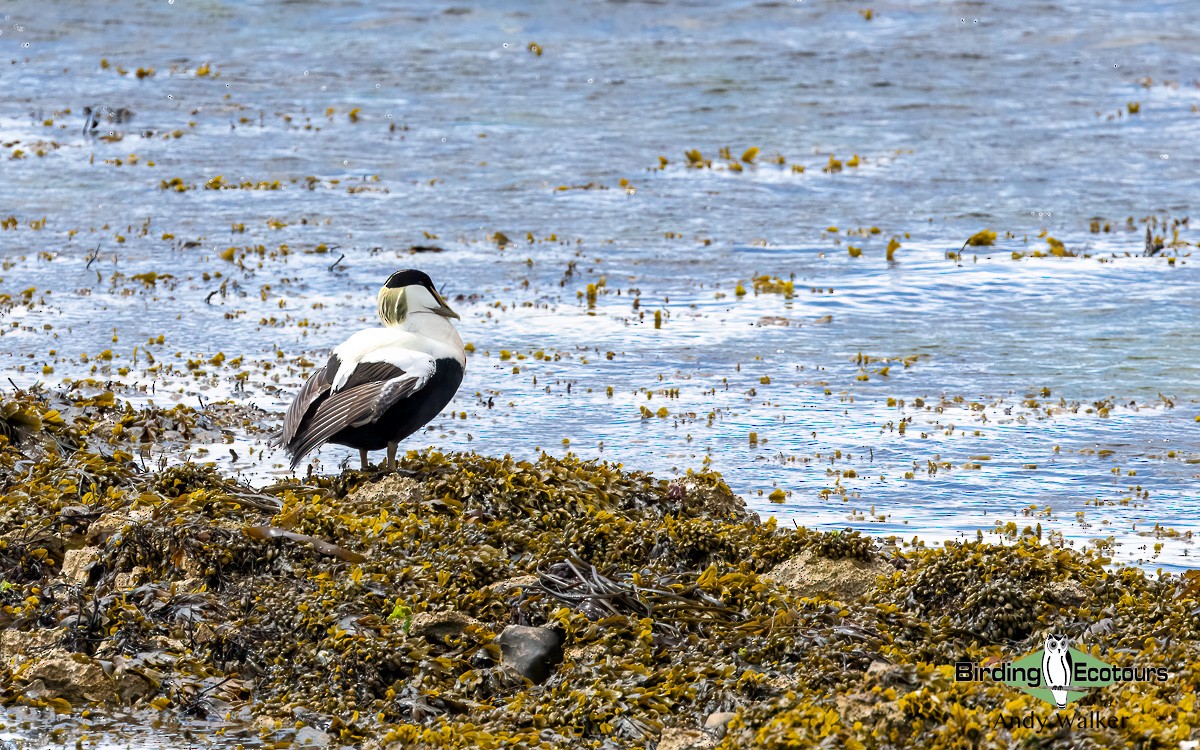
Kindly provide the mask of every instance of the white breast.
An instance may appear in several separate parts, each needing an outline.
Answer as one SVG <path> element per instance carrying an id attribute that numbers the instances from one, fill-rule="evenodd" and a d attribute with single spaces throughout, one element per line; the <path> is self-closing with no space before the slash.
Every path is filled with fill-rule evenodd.
<path id="1" fill-rule="evenodd" d="M 437 359 L 460 357 L 451 345 L 422 335 L 392 327 L 368 329 L 358 332 L 334 349 L 333 354 L 337 356 L 341 364 L 334 378 L 332 388 L 335 392 L 341 389 L 359 364 L 381 362 L 396 366 L 405 372 L 406 376 L 419 378 L 421 386 L 433 374 Z"/>

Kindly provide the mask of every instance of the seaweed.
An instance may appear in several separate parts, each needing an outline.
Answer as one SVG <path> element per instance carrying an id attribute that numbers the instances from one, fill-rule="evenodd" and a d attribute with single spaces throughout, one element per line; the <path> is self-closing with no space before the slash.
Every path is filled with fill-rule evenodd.
<path id="1" fill-rule="evenodd" d="M 671 481 L 572 455 L 527 461 L 469 453 L 409 452 L 397 474 L 381 477 L 356 471 L 254 488 L 190 462 L 150 471 L 134 458 L 143 440 L 211 428 L 197 412 L 136 410 L 108 394 L 88 397 L 25 390 L 0 402 L 0 521 L 0 633 L 8 659 L 0 664 L 0 702 L 67 711 L 129 709 L 215 723 L 226 738 L 267 739 L 281 747 L 317 731 L 337 742 L 375 747 L 645 747 L 685 728 L 725 747 L 907 747 L 1117 744 L 1173 746 L 1196 735 L 1193 688 L 1200 650 L 1196 576 L 1151 575 L 1024 534 L 1008 546 L 969 542 L 902 549 L 854 532 L 825 532 L 761 521 L 712 472 L 695 472 Z M 1028 652 L 1050 631 L 1069 632 L 1113 664 L 1163 665 L 1176 677 L 1164 683 L 1119 685 L 1084 697 L 1084 707 L 1129 704 L 1139 719 L 1126 728 L 1093 727 L 1065 736 L 1037 733 L 1008 721 L 1020 713 L 1050 714 L 1052 708 L 996 683 L 954 683 L 950 664 Z M 565 648 L 544 682 L 534 685 L 507 665 L 497 639 L 508 625 L 553 629 Z M 784 563 L 858 572 L 856 587 L 794 588 L 779 571 Z"/>

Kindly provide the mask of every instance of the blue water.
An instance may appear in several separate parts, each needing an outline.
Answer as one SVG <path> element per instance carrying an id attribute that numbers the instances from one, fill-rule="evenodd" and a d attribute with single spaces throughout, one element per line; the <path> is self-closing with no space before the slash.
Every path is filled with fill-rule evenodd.
<path id="1" fill-rule="evenodd" d="M 667 475 L 709 465 L 758 511 L 802 524 L 933 540 L 992 533 L 996 524 L 1040 525 L 1077 548 L 1101 543 L 1116 559 L 1171 569 L 1192 566 L 1200 451 L 1200 313 L 1189 214 L 1200 191 L 1200 47 L 1200 5 L 1190 2 L 872 3 L 861 3 L 490 3 L 485 6 L 363 3 L 7 3 L 0 36 L 0 214 L 17 222 L 0 234 L 0 368 L 19 385 L 98 378 L 131 399 L 197 404 L 228 396 L 280 413 L 312 362 L 373 317 L 375 289 L 392 270 L 416 266 L 430 273 L 462 315 L 461 334 L 476 347 L 454 407 L 408 446 L 527 455 L 572 451 Z M 251 433 L 191 454 L 262 480 L 283 471 L 282 458 Z M 82 134 L 84 106 L 131 109 L 134 119 Z M 793 281 L 793 296 L 753 290 L 760 275 Z M 227 184 L 280 182 L 279 189 L 205 189 L 217 175 Z M 998 240 L 951 257 L 973 233 L 991 229 Z M 318 468 L 332 472 L 350 453 L 327 447 Z M 1144 258 L 1146 226 L 1168 246 Z M 1053 257 L 1045 232 L 1079 257 Z M 688 168 L 692 148 L 713 166 Z M 444 252 L 410 254 L 413 244 Z"/>

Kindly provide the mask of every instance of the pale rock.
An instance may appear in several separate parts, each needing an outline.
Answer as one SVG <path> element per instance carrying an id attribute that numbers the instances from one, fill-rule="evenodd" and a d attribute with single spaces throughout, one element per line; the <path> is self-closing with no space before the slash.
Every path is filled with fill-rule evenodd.
<path id="1" fill-rule="evenodd" d="M 707 718 L 705 722 L 704 729 L 719 739 L 725 734 L 727 725 L 738 715 L 734 712 L 713 712 Z"/>
<path id="2" fill-rule="evenodd" d="M 849 602 L 876 588 L 880 576 L 890 575 L 893 569 L 881 559 L 863 560 L 855 558 L 828 558 L 816 555 L 806 550 L 773 568 L 766 577 L 778 583 L 796 595 L 809 597 L 822 594 L 839 601 Z"/>
<path id="3" fill-rule="evenodd" d="M 81 654 L 71 653 L 61 649 L 53 649 L 46 655 L 34 660 L 22 676 L 31 683 L 40 680 L 44 685 L 47 692 L 65 699 L 73 704 L 115 702 L 118 697 L 114 683 L 96 660 Z"/>
<path id="4" fill-rule="evenodd" d="M 92 546 L 66 551 L 60 571 L 60 575 L 68 584 L 86 584 L 89 576 L 89 568 L 98 560 L 100 548 Z"/>
<path id="5" fill-rule="evenodd" d="M 435 612 L 422 612 L 413 616 L 408 632 L 410 636 L 423 637 L 432 640 L 441 640 L 451 636 L 459 635 L 471 626 L 480 626 L 479 621 L 461 612 L 454 610 L 444 610 Z"/>
<path id="6" fill-rule="evenodd" d="M 675 728 L 663 728 L 658 745 L 658 750 L 710 750 L 715 747 L 716 742 L 712 736 L 705 732 L 698 730 Z"/>

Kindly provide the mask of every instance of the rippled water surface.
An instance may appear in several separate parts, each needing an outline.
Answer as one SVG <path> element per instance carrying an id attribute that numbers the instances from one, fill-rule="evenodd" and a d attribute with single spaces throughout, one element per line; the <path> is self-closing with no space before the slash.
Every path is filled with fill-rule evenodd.
<path id="1" fill-rule="evenodd" d="M 339 2 L 9 3 L 0 8 L 0 218 L 12 217 L 0 236 L 0 367 L 18 386 L 92 379 L 131 399 L 198 406 L 228 396 L 280 413 L 312 363 L 373 318 L 374 291 L 392 270 L 416 266 L 430 273 L 463 317 L 460 330 L 475 349 L 454 408 L 407 445 L 527 456 L 572 451 L 667 475 L 711 465 L 757 510 L 805 525 L 940 539 L 1032 526 L 1152 567 L 1191 567 L 1200 469 L 1200 312 L 1189 213 L 1200 190 L 1200 51 L 1188 29 L 1200 28 L 1200 5 L 1190 1 L 878 2 L 869 21 L 855 4 L 813 2 L 383 4 Z M 284 468 L 258 435 L 236 435 L 198 455 L 262 479 Z M 131 110 L 133 118 L 83 134 L 84 106 Z M 332 446 L 319 453 L 319 470 L 332 471 L 350 452 Z M 962 246 L 983 229 L 998 233 L 993 246 Z M 1164 248 L 1146 257 L 1146 229 Z"/>

